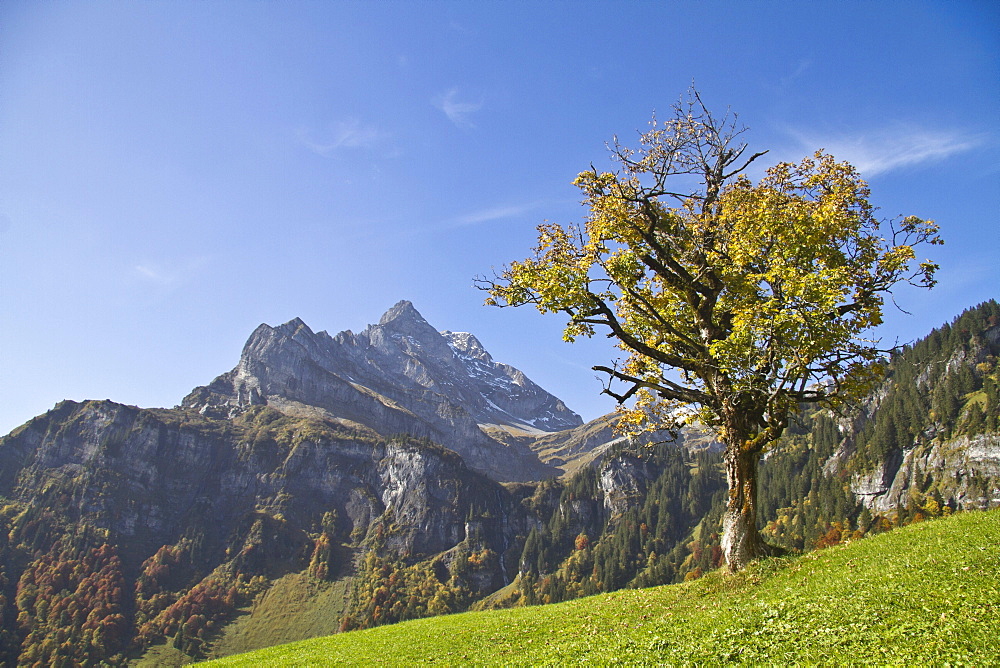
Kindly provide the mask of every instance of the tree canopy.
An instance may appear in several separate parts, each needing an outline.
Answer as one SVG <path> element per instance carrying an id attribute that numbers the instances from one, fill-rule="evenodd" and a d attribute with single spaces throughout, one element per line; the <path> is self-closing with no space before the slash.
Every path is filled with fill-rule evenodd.
<path id="1" fill-rule="evenodd" d="M 755 184 L 744 171 L 766 152 L 748 153 L 734 114 L 715 118 L 693 90 L 664 123 L 655 118 L 634 149 L 614 140 L 609 148 L 620 169 L 615 172 L 583 171 L 575 180 L 590 211 L 583 225 L 542 224 L 533 257 L 512 263 L 491 279 L 480 279 L 480 287 L 489 291 L 488 304 L 502 306 L 534 305 L 541 311 L 567 314 L 565 340 L 606 331 L 628 355 L 624 362 L 594 368 L 608 375 L 607 393 L 621 404 L 635 400 L 623 413 L 626 427 L 647 428 L 672 424 L 679 416 L 711 426 L 725 444 L 733 517 L 726 517 L 726 559 L 733 569 L 766 552 L 755 527 L 756 462 L 761 452 L 783 432 L 791 412 L 803 403 L 837 404 L 858 397 L 880 371 L 877 361 L 885 351 L 863 334 L 881 323 L 885 300 L 900 283 L 932 288 L 937 264 L 916 261 L 915 246 L 941 243 L 935 223 L 911 216 L 886 222 L 878 219 L 866 184 L 854 167 L 821 151 L 797 163 L 776 163 Z M 730 531 L 733 521 L 743 529 Z"/>

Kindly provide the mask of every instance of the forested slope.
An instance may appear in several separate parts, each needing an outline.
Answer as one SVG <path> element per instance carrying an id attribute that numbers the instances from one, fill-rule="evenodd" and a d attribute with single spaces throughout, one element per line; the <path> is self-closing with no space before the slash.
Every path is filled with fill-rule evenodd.
<path id="1" fill-rule="evenodd" d="M 1000 566 L 1000 511 L 966 513 L 916 524 L 889 533 L 801 556 L 767 560 L 734 577 L 718 571 L 696 581 L 677 585 L 616 592 L 552 605 L 438 617 L 275 647 L 211 664 L 222 666 L 293 665 L 414 665 L 433 662 L 451 665 L 563 665 L 567 664 L 628 665 L 994 665 L 997 661 L 995 620 L 1000 613 L 1000 587 L 995 576 Z"/>
<path id="2" fill-rule="evenodd" d="M 350 423 L 288 415 L 269 406 L 251 405 L 233 417 L 211 417 L 190 409 L 140 409 L 107 402 L 63 403 L 0 440 L 0 661 L 7 665 L 65 662 L 121 664 L 143 656 L 155 661 L 180 661 L 261 646 L 250 630 L 268 625 L 271 642 L 467 610 L 551 603 L 598 593 L 697 579 L 720 565 L 719 533 L 726 492 L 719 451 L 704 433 L 689 430 L 649 445 L 614 441 L 605 455 L 566 479 L 500 484 L 469 468 L 459 455 L 427 440 L 404 435 L 389 437 Z M 968 311 L 887 360 L 886 377 L 865 402 L 840 414 L 814 410 L 802 413 L 761 463 L 760 521 L 767 540 L 791 552 L 811 550 L 938 516 L 1000 505 L 1000 448 L 997 357 L 1000 350 L 1000 308 L 993 300 Z"/>
<path id="3" fill-rule="evenodd" d="M 1000 351 L 1000 306 L 993 300 L 969 310 L 912 345 L 903 346 L 886 361 L 885 379 L 863 403 L 835 414 L 827 410 L 803 411 L 761 463 L 760 522 L 766 537 L 773 544 L 792 551 L 805 551 L 956 511 L 1000 507 L 1000 446 L 997 356 Z M 685 447 L 668 442 L 629 452 L 620 448 L 609 454 L 601 468 L 582 471 L 559 488 L 560 500 L 547 522 L 527 537 L 518 580 L 504 592 L 484 602 L 486 607 L 553 602 L 623 587 L 642 587 L 698 577 L 721 564 L 720 535 L 726 488 L 719 454 L 710 448 L 698 452 Z M 629 462 L 642 489 L 631 502 L 617 505 L 597 484 L 602 476 L 612 476 Z"/>

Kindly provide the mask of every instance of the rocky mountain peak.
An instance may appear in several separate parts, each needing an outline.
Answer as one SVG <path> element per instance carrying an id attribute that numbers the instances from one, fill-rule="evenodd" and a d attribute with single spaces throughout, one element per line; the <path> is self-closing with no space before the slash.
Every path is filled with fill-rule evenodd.
<path id="1" fill-rule="evenodd" d="M 466 332 L 453 332 L 446 330 L 441 333 L 455 353 L 458 357 L 472 358 L 480 360 L 484 362 L 493 362 L 491 355 L 485 349 L 479 340 L 473 334 Z"/>
<path id="2" fill-rule="evenodd" d="M 406 358 L 411 361 L 410 367 L 424 367 L 430 361 L 446 365 L 451 361 L 452 353 L 447 343 L 439 332 L 427 322 L 409 301 L 404 300 L 397 303 L 382 316 L 378 325 L 369 325 L 361 335 L 381 355 L 398 360 Z"/>
<path id="3" fill-rule="evenodd" d="M 375 323 L 356 335 L 347 330 L 331 337 L 326 332 L 314 333 L 299 317 L 275 328 L 261 324 L 246 343 L 238 367 L 191 393 L 184 403 L 208 415 L 231 416 L 263 403 L 295 415 L 318 415 L 364 425 L 384 435 L 403 433 L 429 438 L 459 452 L 471 466 L 500 480 L 538 479 L 552 474 L 528 449 L 500 444 L 481 430 L 480 425 L 497 425 L 538 432 L 556 431 L 582 425 L 580 417 L 514 367 L 494 361 L 479 340 L 470 333 L 438 331 L 425 320 L 411 302 L 403 299 L 392 307 Z"/>
<path id="4" fill-rule="evenodd" d="M 427 325 L 426 321 L 409 300 L 401 300 L 383 314 L 380 319 L 379 325 L 382 326 L 413 324 L 420 324 Z"/>
<path id="5" fill-rule="evenodd" d="M 301 331 L 311 335 L 313 332 L 301 318 L 296 317 L 274 329 L 284 335 L 293 336 Z"/>

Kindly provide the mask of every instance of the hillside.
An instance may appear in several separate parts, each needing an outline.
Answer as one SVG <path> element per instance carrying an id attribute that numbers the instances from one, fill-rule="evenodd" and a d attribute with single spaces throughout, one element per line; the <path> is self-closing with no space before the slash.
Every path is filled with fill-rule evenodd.
<path id="1" fill-rule="evenodd" d="M 233 652 L 329 633 L 344 628 L 456 611 L 508 584 L 516 574 L 525 534 L 552 510 L 543 498 L 526 507 L 536 481 L 561 473 L 532 452 L 531 442 L 551 429 L 575 430 L 582 420 L 517 369 L 494 360 L 472 334 L 436 331 L 404 300 L 359 334 L 314 332 L 298 319 L 277 327 L 262 325 L 248 339 L 237 367 L 194 391 L 175 409 L 144 409 L 108 401 L 64 401 L 0 439 L 0 664 L 59 662 L 124 664 L 132 660 L 189 661 L 211 650 Z M 400 584 L 389 606 L 372 605 L 366 590 L 385 575 Z M 502 442 L 487 435 L 479 425 L 498 433 L 521 432 L 529 438 Z M 576 447 L 572 455 L 586 457 L 586 448 Z"/>
<path id="2" fill-rule="evenodd" d="M 998 396 L 1000 341 L 1000 305 L 991 300 L 966 311 L 917 342 L 904 346 L 885 363 L 885 378 L 865 400 L 838 413 L 814 409 L 802 411 L 760 463 L 759 521 L 767 541 L 789 550 L 805 551 L 957 510 L 994 508 L 1000 505 L 1000 400 Z M 520 574 L 512 586 L 483 602 L 484 607 L 556 602 L 626 587 L 644 587 L 681 581 L 718 567 L 721 559 L 720 539 L 725 487 L 720 455 L 710 448 L 699 451 L 697 439 L 687 430 L 681 434 L 682 449 L 665 442 L 644 450 L 641 463 L 615 445 L 599 468 L 581 470 L 562 484 L 558 507 L 525 543 Z M 618 478 L 616 495 L 605 493 L 609 482 Z M 623 499 L 622 490 L 634 490 Z"/>
<path id="3" fill-rule="evenodd" d="M 675 438 L 652 434 L 646 443 L 619 438 L 607 419 L 579 425 L 579 418 L 513 368 L 494 361 L 471 335 L 436 331 L 406 301 L 359 335 L 314 333 L 300 321 L 255 330 L 236 366 L 171 409 L 142 409 L 106 401 L 64 402 L 0 439 L 0 663 L 176 664 L 344 631 L 475 609 L 518 607 L 696 579 L 720 566 L 720 518 L 726 492 L 720 454 L 707 433 L 684 429 Z M 804 411 L 761 462 L 760 526 L 769 541 L 798 554 L 926 519 L 1000 505 L 1000 444 L 998 440 L 1000 307 L 992 300 L 966 312 L 888 360 L 886 380 L 860 405 L 836 415 L 824 410 Z M 541 430 L 558 419 L 561 432 Z"/>
<path id="4" fill-rule="evenodd" d="M 1000 614 L 1000 511 L 971 512 L 911 525 L 891 532 L 797 557 L 766 561 L 735 577 L 717 571 L 695 582 L 600 595 L 552 605 L 433 618 L 286 645 L 219 660 L 212 666 L 303 665 L 413 665 L 424 663 L 471 665 L 539 665 L 549 663 L 738 663 L 915 664 L 953 661 L 976 666 L 997 662 L 995 624 Z"/>

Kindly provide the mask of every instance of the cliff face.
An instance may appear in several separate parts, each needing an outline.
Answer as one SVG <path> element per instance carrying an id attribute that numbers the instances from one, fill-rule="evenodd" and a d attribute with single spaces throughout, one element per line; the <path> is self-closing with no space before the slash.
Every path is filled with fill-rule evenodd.
<path id="1" fill-rule="evenodd" d="M 446 551 L 466 538 L 465 525 L 472 508 L 491 508 L 497 517 L 511 513 L 509 496 L 502 486 L 467 468 L 459 455 L 437 446 L 408 439 L 385 440 L 369 430 L 350 429 L 311 419 L 286 417 L 267 407 L 254 407 L 229 423 L 182 411 L 144 410 L 104 401 L 82 403 L 65 402 L 0 441 L 0 469 L 5 473 L 0 495 L 37 509 L 57 510 L 68 523 L 86 523 L 110 532 L 134 565 L 164 545 L 172 545 L 191 532 L 201 534 L 206 566 L 225 562 L 227 551 L 244 540 L 241 533 L 248 519 L 264 512 L 284 528 L 272 540 L 297 542 L 304 551 L 307 533 L 317 529 L 325 512 L 337 516 L 337 534 L 364 536 L 375 522 L 393 526 L 392 538 L 383 545 L 397 554 L 424 555 Z"/>
<path id="2" fill-rule="evenodd" d="M 920 505 L 927 497 L 958 510 L 984 509 L 1000 505 L 1000 435 L 997 430 L 998 380 L 997 357 L 1000 352 L 1000 314 L 995 303 L 988 303 L 968 312 L 896 356 L 890 365 L 889 376 L 851 420 L 841 420 L 839 427 L 844 441 L 823 468 L 829 475 L 848 474 L 852 493 L 870 510 L 884 513 L 906 506 Z"/>
<path id="3" fill-rule="evenodd" d="M 0 534 L 11 539 L 0 547 L 0 584 L 6 579 L 10 601 L 52 562 L 60 569 L 77 568 L 68 556 L 99 548 L 120 558 L 120 596 L 108 619 L 129 619 L 134 636 L 123 631 L 104 654 L 82 654 L 81 659 L 118 662 L 172 636 L 178 650 L 191 657 L 206 655 L 209 631 L 220 628 L 236 614 L 231 605 L 248 604 L 272 582 L 313 582 L 313 588 L 334 577 L 378 588 L 398 578 L 402 600 L 442 612 L 455 611 L 509 584 L 516 577 L 526 536 L 558 508 L 595 531 L 607 514 L 598 501 L 561 501 L 558 483 L 547 483 L 554 493 L 535 493 L 535 485 L 502 485 L 469 468 L 457 453 L 426 440 L 409 437 L 385 438 L 370 429 L 340 421 L 290 416 L 264 405 L 248 405 L 232 417 L 215 418 L 191 409 L 141 409 L 106 401 L 66 402 L 0 439 L 0 496 L 8 501 L 0 517 Z M 649 475 L 632 456 L 614 457 L 601 474 L 601 488 L 618 511 L 635 501 Z M 13 616 L 33 630 L 27 639 L 12 630 L 9 646 L 0 641 L 0 655 L 11 661 L 39 653 L 48 621 L 33 600 L 20 596 Z M 187 632 L 182 620 L 201 615 L 209 625 Z M 218 586 L 229 587 L 228 605 L 206 596 Z M 430 607 L 438 598 L 433 586 L 445 592 L 452 607 Z M 367 598 L 330 614 L 343 614 L 367 604 Z M 51 629 L 55 635 L 83 633 L 77 628 Z M 54 593 L 46 605 L 56 605 L 64 594 Z M 307 637 L 292 628 L 283 638 Z M 82 606 L 90 594 L 72 594 Z"/>
<path id="4" fill-rule="evenodd" d="M 332 578 L 374 578 L 385 568 L 435 568 L 454 600 L 439 611 L 454 610 L 511 582 L 526 535 L 551 508 L 521 503 L 532 486 L 506 487 L 469 468 L 458 454 L 427 440 L 408 436 L 388 438 L 356 424 L 287 415 L 265 405 L 248 405 L 232 418 L 214 418 L 190 409 L 141 409 L 106 401 L 66 402 L 0 439 L 0 496 L 7 500 L 0 517 L 0 610 L 52 562 L 60 569 L 77 568 L 69 557 L 97 548 L 120 559 L 118 607 L 108 608 L 117 621 L 128 615 L 136 635 L 116 638 L 120 654 L 81 654 L 77 659 L 117 661 L 179 631 L 182 620 L 199 614 L 209 622 L 175 643 L 188 656 L 204 655 L 207 633 L 230 619 L 240 599 L 248 606 L 260 588 L 288 574 L 308 575 L 313 588 Z M 32 599 L 21 596 L 10 620 L 20 617 L 41 644 L 48 622 Z M 16 661 L 23 636 L 0 627 L 0 660 Z M 231 588 L 225 605 L 205 596 L 219 585 Z M 407 590 L 406 599 L 428 605 L 429 597 Z M 51 633 L 74 634 L 82 630 L 66 628 Z M 31 639 L 31 657 L 41 652 Z"/>
<path id="5" fill-rule="evenodd" d="M 953 503 L 958 510 L 982 510 L 1000 506 L 1000 433 L 964 435 L 911 447 L 889 458 L 870 473 L 856 475 L 851 482 L 851 490 L 869 509 L 884 513 L 906 505 L 910 500 L 911 493 L 922 494 L 931 484 L 944 501 Z"/>
<path id="6" fill-rule="evenodd" d="M 63 402 L 0 440 L 0 663 L 55 662 L 59 638 L 85 636 L 88 629 L 71 627 L 79 615 L 52 617 L 52 606 L 94 607 L 116 634 L 72 655 L 73 661 L 120 663 L 167 639 L 188 657 L 202 656 L 240 607 L 260 628 L 272 618 L 257 614 L 301 585 L 313 601 L 325 600 L 322 614 L 361 626 L 463 609 L 516 580 L 525 600 L 547 600 L 634 585 L 656 584 L 714 565 L 712 504 L 724 502 L 717 449 L 710 433 L 686 429 L 675 444 L 654 435 L 636 451 L 615 435 L 613 415 L 581 426 L 579 417 L 512 367 L 495 362 L 471 334 L 436 331 L 405 301 L 359 334 L 314 332 L 298 319 L 277 327 L 262 325 L 251 335 L 235 368 L 192 392 L 176 409 L 141 409 L 105 401 Z M 837 422 L 829 417 L 797 432 L 761 468 L 785 472 L 768 506 L 793 520 L 819 506 L 806 500 L 817 485 L 850 512 L 860 499 L 874 515 L 903 507 L 975 509 L 1000 505 L 999 308 L 994 303 L 963 317 L 894 358 L 886 381 L 861 409 Z M 307 637 L 299 627 L 278 633 L 283 640 Z M 351 596 L 330 604 L 337 581 Z M 79 573 L 108 584 L 71 580 Z M 275 582 L 281 596 L 263 593 Z"/>
<path id="7" fill-rule="evenodd" d="M 361 424 L 385 436 L 402 432 L 430 439 L 460 453 L 471 467 L 499 480 L 536 480 L 558 473 L 554 468 L 542 463 L 523 442 L 501 443 L 482 431 L 481 423 L 548 432 L 579 426 L 583 420 L 513 367 L 495 362 L 472 334 L 436 331 L 407 301 L 402 301 L 358 335 L 346 330 L 332 337 L 325 332 L 315 333 L 298 318 L 277 328 L 261 324 L 248 340 L 236 368 L 191 393 L 182 404 L 210 416 L 232 417 L 251 406 L 265 404 L 294 415 L 311 415 Z"/>
<path id="8" fill-rule="evenodd" d="M 624 453 L 609 459 L 599 469 L 598 485 L 604 500 L 604 505 L 611 518 L 617 518 L 641 502 L 647 490 L 648 484 L 654 480 L 659 472 L 653 470 L 648 463 L 630 454 Z"/>

